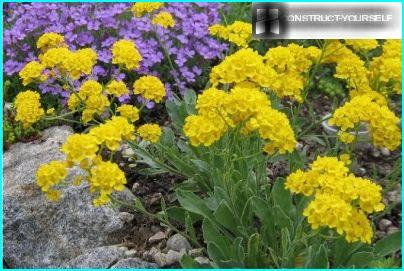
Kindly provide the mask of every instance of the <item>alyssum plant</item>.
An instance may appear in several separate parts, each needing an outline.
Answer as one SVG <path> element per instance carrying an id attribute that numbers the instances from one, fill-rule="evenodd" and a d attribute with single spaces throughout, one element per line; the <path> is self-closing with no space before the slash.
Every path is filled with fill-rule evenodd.
<path id="1" fill-rule="evenodd" d="M 292 267 L 322 268 L 333 267 L 368 267 L 381 261 L 401 247 L 401 232 L 393 234 L 373 244 L 373 228 L 370 216 L 384 209 L 380 185 L 350 173 L 351 153 L 358 132 L 357 125 L 361 122 L 369 123 L 374 145 L 395 149 L 400 145 L 401 134 L 397 124 L 399 120 L 389 109 L 384 95 L 370 89 L 352 94 L 353 98 L 332 114 L 330 122 L 340 127 L 343 132 L 333 139 L 341 146 L 323 156 L 319 156 L 307 167 L 303 162 L 306 154 L 296 150 L 298 125 L 294 122 L 301 104 L 307 97 L 307 86 L 312 78 L 312 71 L 332 55 L 326 42 L 322 48 L 291 45 L 272 49 L 263 57 L 251 48 L 243 48 L 225 58 L 222 62 L 211 70 L 210 85 L 198 97 L 191 89 L 186 92 L 183 99 L 175 98 L 165 102 L 173 126 L 162 129 L 156 124 L 135 125 L 145 104 L 139 107 L 121 104 L 117 98 L 130 92 L 124 82 L 112 79 L 105 86 L 94 80 L 86 80 L 76 91 L 75 82 L 85 74 L 90 74 L 98 56 L 90 48 L 71 51 L 65 46 L 60 35 L 48 33 L 40 38 L 46 49 L 38 62 L 30 63 L 19 73 L 26 85 L 38 83 L 50 75 L 71 94 L 68 103 L 69 112 L 56 116 L 54 112 L 42 108 L 39 94 L 34 91 L 21 92 L 15 99 L 16 117 L 27 128 L 44 119 L 60 119 L 77 122 L 68 118 L 74 114 L 81 117 L 79 122 L 86 127 L 86 131 L 69 136 L 61 149 L 66 155 L 66 161 L 53 161 L 40 167 L 37 172 L 37 183 L 49 199 L 57 200 L 62 196 L 59 187 L 70 184 L 65 181 L 69 168 L 76 166 L 82 169 L 83 174 L 75 178 L 73 183 L 88 182 L 94 205 L 125 204 L 146 215 L 152 216 L 173 230 L 182 234 L 196 246 L 204 247 L 210 260 L 209 267 L 281 268 Z M 123 189 L 127 181 L 124 173 L 114 161 L 114 155 L 123 142 L 128 142 L 135 152 L 137 161 L 149 166 L 141 172 L 150 175 L 168 173 L 176 175 L 184 180 L 175 190 L 179 205 L 168 207 L 162 199 L 160 212 L 152 214 L 139 201 L 123 202 L 113 197 L 112 193 Z M 127 40 L 119 40 L 112 45 L 112 63 L 129 72 L 137 69 L 142 58 L 134 44 Z M 166 94 L 164 85 L 157 76 L 135 76 L 134 93 L 154 102 L 161 102 Z M 279 159 L 288 161 L 291 174 L 285 178 L 268 179 L 267 167 Z M 279 100 L 285 97 L 296 100 L 299 105 L 286 109 L 279 106 Z M 184 267 L 202 267 L 190 257 L 184 254 L 181 262 Z M 353 74 L 343 77 L 354 85 Z"/>

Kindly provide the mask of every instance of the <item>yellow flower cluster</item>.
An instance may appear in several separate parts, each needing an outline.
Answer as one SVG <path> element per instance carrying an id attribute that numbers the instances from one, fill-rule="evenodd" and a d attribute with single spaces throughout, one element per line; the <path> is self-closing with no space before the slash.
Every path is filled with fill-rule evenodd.
<path id="1" fill-rule="evenodd" d="M 376 84 L 378 83 L 382 83 L 384 88 L 392 85 L 396 93 L 401 94 L 402 82 L 402 68 L 401 55 L 402 45 L 401 40 L 387 40 L 382 47 L 383 52 L 381 56 L 373 58 L 370 67 L 372 77 Z M 381 90 L 384 91 L 384 89 Z"/>
<path id="2" fill-rule="evenodd" d="M 185 134 L 189 139 L 192 145 L 197 146 L 202 145 L 209 146 L 221 138 L 228 129 L 240 124 L 242 125 L 242 133 L 247 134 L 257 130 L 262 139 L 269 141 L 264 148 L 264 151 L 271 154 L 278 150 L 281 153 L 292 152 L 296 144 L 293 131 L 286 116 L 282 113 L 275 110 L 270 107 L 270 102 L 266 95 L 251 83 L 241 83 L 233 87 L 230 92 L 225 92 L 215 88 L 208 89 L 198 96 L 196 107 L 198 111 L 198 115 L 193 115 L 186 117 L 183 129 Z"/>
<path id="3" fill-rule="evenodd" d="M 305 48 L 295 44 L 291 44 L 286 47 L 280 46 L 269 50 L 264 57 L 260 56 L 257 52 L 250 48 L 242 49 L 227 57 L 218 65 L 212 68 L 210 79 L 212 85 L 216 87 L 219 84 L 227 84 L 252 83 L 259 87 L 263 87 L 268 88 L 281 98 L 285 97 L 289 97 L 298 101 L 302 102 L 301 92 L 305 83 L 305 73 L 307 73 L 320 54 L 320 50 L 315 47 L 311 47 Z"/>
<path id="4" fill-rule="evenodd" d="M 93 136 L 89 134 L 74 134 L 69 136 L 61 148 L 61 151 L 67 155 L 66 159 L 69 164 L 75 164 L 86 163 L 90 160 L 92 160 L 96 157 L 96 153 L 99 149 L 97 139 Z"/>
<path id="5" fill-rule="evenodd" d="M 134 14 L 136 17 L 140 17 L 146 14 L 150 13 L 163 7 L 164 3 L 156 2 L 138 2 L 134 4 L 133 5 L 131 9 Z"/>
<path id="6" fill-rule="evenodd" d="M 239 47 L 247 47 L 252 38 L 252 24 L 240 21 L 236 21 L 228 26 L 224 26 L 219 24 L 212 25 L 209 29 L 210 34 L 236 44 Z"/>
<path id="7" fill-rule="evenodd" d="M 97 206 L 103 205 L 109 202 L 110 198 L 109 196 L 114 190 L 118 191 L 122 191 L 124 188 L 124 186 L 127 182 L 124 172 L 119 168 L 117 164 L 108 161 L 106 162 L 102 161 L 94 165 L 91 169 L 91 177 L 89 178 L 90 188 L 91 193 L 98 192 L 99 197 L 93 200 L 94 205 Z"/>
<path id="8" fill-rule="evenodd" d="M 387 104 L 386 98 L 380 93 L 375 91 L 385 92 L 378 83 L 377 76 L 379 74 L 378 69 L 383 70 L 384 68 L 379 67 L 380 61 L 383 56 L 379 58 L 374 58 L 371 64 L 371 69 L 373 72 L 369 70 L 362 59 L 348 48 L 346 45 L 351 44 L 355 48 L 364 47 L 368 49 L 376 44 L 371 45 L 372 41 L 355 41 L 349 40 L 344 44 L 337 40 L 333 40 L 328 42 L 324 55 L 323 62 L 326 63 L 336 63 L 336 72 L 333 76 L 347 81 L 347 86 L 350 90 L 350 96 L 353 97 L 359 96 L 364 94 L 373 96 L 381 106 Z M 386 78 L 397 77 L 393 71 L 393 75 L 389 75 L 390 71 L 386 70 Z M 400 62 L 400 83 L 401 81 L 401 60 Z M 397 71 L 397 68 L 391 68 L 396 71 Z M 400 84 L 400 90 L 401 88 L 401 82 Z"/>
<path id="9" fill-rule="evenodd" d="M 157 143 L 159 140 L 162 132 L 160 127 L 156 124 L 143 124 L 145 125 L 141 125 L 137 130 L 137 132 L 142 139 L 146 141 L 149 141 L 153 143 Z"/>
<path id="10" fill-rule="evenodd" d="M 64 38 L 62 35 L 55 33 L 51 32 L 43 34 L 39 37 L 36 44 L 37 48 L 43 51 L 45 51 L 51 48 L 55 48 L 64 45 Z"/>
<path id="11" fill-rule="evenodd" d="M 37 172 L 37 183 L 50 199 L 54 200 L 58 200 L 60 196 L 60 192 L 50 188 L 57 185 L 67 176 L 66 168 L 78 165 L 86 171 L 87 175 L 77 176 L 73 182 L 74 185 L 79 185 L 84 178 L 90 183 L 90 192 L 99 195 L 93 200 L 93 204 L 97 206 L 105 204 L 109 202 L 111 193 L 115 190 L 120 192 L 124 187 L 126 180 L 125 175 L 115 163 L 102 161 L 101 152 L 104 146 L 113 151 L 117 150 L 123 140 L 133 139 L 135 127 L 124 117 L 119 116 L 115 116 L 108 120 L 103 124 L 93 128 L 86 134 L 74 134 L 68 137 L 64 144 L 62 145 L 61 150 L 66 156 L 66 162 L 52 162 L 48 165 L 42 165 Z"/>
<path id="12" fill-rule="evenodd" d="M 304 81 L 307 74 L 312 65 L 316 62 L 320 55 L 320 49 L 313 46 L 306 48 L 293 43 L 286 46 L 278 46 L 278 47 L 269 49 L 264 57 L 266 65 L 270 66 L 272 68 L 277 72 L 278 76 L 277 80 L 271 85 L 271 89 L 280 97 L 291 97 L 299 102 L 303 102 L 301 94 L 305 83 Z"/>
<path id="13" fill-rule="evenodd" d="M 122 141 L 131 139 L 134 137 L 134 133 L 135 127 L 128 122 L 127 118 L 119 116 L 113 116 L 111 119 L 106 121 L 105 123 L 95 127 L 90 130 L 89 134 L 95 138 L 98 145 L 104 145 L 111 150 L 116 151 L 119 147 Z"/>
<path id="14" fill-rule="evenodd" d="M 128 70 L 136 69 L 139 68 L 139 64 L 142 59 L 142 57 L 137 48 L 135 44 L 130 40 L 126 40 L 122 39 L 122 40 L 117 41 L 113 44 L 112 49 L 112 62 L 113 64 L 117 64 L 125 66 Z"/>
<path id="15" fill-rule="evenodd" d="M 94 65 L 95 65 L 97 58 L 97 54 L 93 49 L 89 48 L 81 49 L 70 53 L 66 55 L 66 58 L 63 62 L 63 69 L 65 69 L 73 79 L 78 79 L 83 74 L 89 75 L 92 71 Z"/>
<path id="16" fill-rule="evenodd" d="M 346 241 L 351 242 L 359 241 L 370 244 L 373 233 L 372 228 L 366 214 L 382 211 L 384 208 L 382 201 L 381 187 L 367 179 L 356 177 L 350 173 L 344 162 L 335 157 L 318 157 L 312 164 L 310 170 L 306 171 L 299 170 L 293 173 L 288 176 L 285 185 L 287 189 L 294 193 L 300 193 L 306 196 L 316 195 L 314 200 L 310 202 L 308 206 L 304 211 L 303 215 L 307 217 L 310 224 L 313 229 L 327 226 L 335 230 L 340 234 L 345 234 Z"/>
<path id="17" fill-rule="evenodd" d="M 217 86 L 219 84 L 228 84 L 246 82 L 250 82 L 262 87 L 270 87 L 277 79 L 277 75 L 276 71 L 267 65 L 264 64 L 263 57 L 258 54 L 259 53 L 250 48 L 239 49 L 236 53 L 226 57 L 219 65 L 212 68 L 210 75 L 210 80 L 213 86 Z"/>
<path id="18" fill-rule="evenodd" d="M 166 95 L 166 91 L 164 85 L 160 80 L 160 79 L 154 76 L 146 75 L 148 76 L 143 76 L 136 80 L 133 85 L 135 95 L 136 94 L 140 94 L 146 99 L 151 100 L 156 102 L 160 102 L 165 96 Z"/>
<path id="19" fill-rule="evenodd" d="M 36 61 L 32 61 L 28 63 L 27 63 L 19 73 L 20 78 L 23 80 L 23 85 L 25 86 L 32 82 L 37 81 L 43 81 L 47 79 L 47 77 L 43 72 L 45 68 L 45 66 L 40 63 Z"/>
<path id="20" fill-rule="evenodd" d="M 14 104 L 16 108 L 16 115 L 15 120 L 23 122 L 23 128 L 27 128 L 41 119 L 44 114 L 44 110 L 41 106 L 39 93 L 30 90 L 26 90 L 28 91 L 21 92 L 17 95 Z"/>
<path id="21" fill-rule="evenodd" d="M 152 24 L 161 26 L 161 27 L 165 28 L 174 27 L 175 23 L 175 22 L 171 13 L 164 11 L 160 12 L 152 19 Z"/>
<path id="22" fill-rule="evenodd" d="M 80 88 L 78 94 L 74 93 L 69 97 L 68 103 L 68 107 L 72 110 L 76 109 L 80 102 L 83 102 L 83 105 L 85 108 L 82 113 L 82 119 L 84 123 L 86 123 L 92 120 L 95 114 L 102 114 L 105 110 L 110 104 L 110 103 L 107 97 L 103 95 L 102 90 L 103 92 L 102 85 L 96 81 L 92 80 L 88 80 L 83 83 Z"/>
<path id="23" fill-rule="evenodd" d="M 124 82 L 115 80 L 112 80 L 106 87 L 106 92 L 111 95 L 113 95 L 117 97 L 121 97 L 121 96 L 129 94 L 129 91 Z"/>
<path id="24" fill-rule="evenodd" d="M 36 180 L 37 184 L 45 194 L 49 200 L 58 201 L 60 197 L 60 192 L 51 188 L 57 185 L 67 176 L 67 163 L 63 161 L 51 161 L 50 163 L 41 165 L 36 173 Z"/>
<path id="25" fill-rule="evenodd" d="M 121 116 L 125 117 L 126 118 L 130 121 L 133 122 L 137 122 L 135 121 L 139 120 L 139 110 L 137 107 L 130 105 L 125 104 L 123 105 L 122 105 L 117 108 L 117 112 L 119 112 Z"/>
<path id="26" fill-rule="evenodd" d="M 372 100 L 372 98 L 366 95 L 365 95 L 355 97 L 340 108 L 336 109 L 332 117 L 329 121 L 330 125 L 335 125 L 341 127 L 342 132 L 346 132 L 358 126 L 360 122 L 364 122 L 368 123 L 374 145 L 381 147 L 385 147 L 391 150 L 396 149 L 401 143 L 401 132 L 398 124 L 400 120 L 394 114 L 387 106 L 381 106 Z M 340 138 L 343 141 L 349 143 L 350 139 L 346 140 L 344 133 L 341 133 Z"/>
<path id="27" fill-rule="evenodd" d="M 378 41 L 374 39 L 347 39 L 344 43 L 350 46 L 356 51 L 360 51 L 367 52 L 376 48 L 379 46 Z"/>

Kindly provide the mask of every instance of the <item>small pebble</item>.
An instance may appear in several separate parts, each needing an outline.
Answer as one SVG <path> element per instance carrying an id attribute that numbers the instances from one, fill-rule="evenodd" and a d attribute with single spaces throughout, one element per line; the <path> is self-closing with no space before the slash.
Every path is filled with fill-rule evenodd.
<path id="1" fill-rule="evenodd" d="M 373 154 L 371 155 L 375 158 L 379 158 L 381 153 L 380 152 L 379 150 L 375 149 L 374 149 L 371 154 Z"/>
<path id="2" fill-rule="evenodd" d="M 164 232 L 160 231 L 156 233 L 148 239 L 148 242 L 151 244 L 157 243 L 165 239 L 166 236 L 165 236 Z"/>
<path id="3" fill-rule="evenodd" d="M 128 166 L 129 168 L 133 168 L 137 166 L 136 164 L 129 164 Z"/>
<path id="4" fill-rule="evenodd" d="M 182 250 L 188 251 L 191 250 L 191 246 L 187 239 L 185 238 L 181 235 L 177 233 L 169 238 L 167 241 L 167 249 L 172 250 L 179 252 Z"/>
<path id="5" fill-rule="evenodd" d="M 384 156 L 390 156 L 390 152 L 389 149 L 388 149 L 384 147 L 385 148 L 381 148 L 381 154 Z"/>
<path id="6" fill-rule="evenodd" d="M 392 226 L 392 222 L 390 220 L 386 219 L 382 219 L 380 220 L 378 225 L 380 230 L 385 231 L 391 226 Z"/>
<path id="7" fill-rule="evenodd" d="M 196 257 L 194 260 L 200 264 L 209 264 L 209 259 L 205 257 Z"/>
<path id="8" fill-rule="evenodd" d="M 193 257 L 197 257 L 203 255 L 203 248 L 198 248 L 194 249 L 191 249 L 188 253 L 189 256 Z"/>
<path id="9" fill-rule="evenodd" d="M 133 184 L 131 191 L 134 193 L 135 193 L 135 191 L 139 188 L 140 184 L 136 182 L 136 183 Z"/>

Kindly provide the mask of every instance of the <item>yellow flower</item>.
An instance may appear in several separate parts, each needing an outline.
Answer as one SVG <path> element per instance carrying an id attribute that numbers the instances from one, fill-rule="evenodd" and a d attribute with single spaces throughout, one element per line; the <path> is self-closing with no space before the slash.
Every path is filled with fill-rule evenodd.
<path id="1" fill-rule="evenodd" d="M 43 34 L 39 37 L 36 44 L 38 49 L 45 51 L 48 49 L 58 47 L 64 44 L 64 38 L 62 35 L 55 33 L 51 32 Z"/>
<path id="2" fill-rule="evenodd" d="M 184 133 L 189 139 L 191 144 L 194 146 L 204 145 L 205 146 L 209 146 L 221 138 L 228 128 L 225 122 L 220 118 L 210 118 L 206 116 L 202 115 L 192 115 L 185 118 L 185 123 L 183 127 Z"/>
<path id="3" fill-rule="evenodd" d="M 23 80 L 23 85 L 25 86 L 32 82 L 37 81 L 41 82 L 47 79 L 47 76 L 43 74 L 43 70 L 45 69 L 45 66 L 36 61 L 32 61 L 28 63 L 27 63 L 19 73 L 20 78 Z"/>
<path id="4" fill-rule="evenodd" d="M 351 134 L 347 132 L 340 132 L 339 131 L 338 136 L 342 143 L 343 142 L 348 144 L 351 143 L 355 140 L 355 135 Z"/>
<path id="5" fill-rule="evenodd" d="M 133 85 L 135 94 L 140 94 L 146 99 L 151 100 L 156 102 L 160 102 L 165 96 L 166 95 L 166 91 L 164 86 L 160 79 L 154 76 L 152 76 L 146 75 L 148 76 L 143 76 L 136 80 L 134 84 Z"/>
<path id="6" fill-rule="evenodd" d="M 23 127 L 26 128 L 39 121 L 45 112 L 41 106 L 39 93 L 30 90 L 26 90 L 28 91 L 21 92 L 17 95 L 14 104 L 16 108 L 16 116 L 15 120 L 23 122 Z"/>
<path id="7" fill-rule="evenodd" d="M 224 100 L 225 104 L 224 108 L 226 112 L 230 115 L 234 123 L 239 123 L 247 120 L 251 117 L 260 112 L 261 109 L 270 107 L 270 101 L 265 93 L 259 90 L 259 88 L 246 85 L 238 84 L 233 87 L 229 93 L 226 98 L 219 98 Z M 198 96 L 198 101 L 200 99 Z"/>
<path id="8" fill-rule="evenodd" d="M 210 34 L 229 41 L 235 44 L 239 47 L 247 47 L 252 38 L 252 24 L 240 21 L 235 21 L 235 22 L 227 26 L 216 25 L 212 25 L 209 29 Z"/>
<path id="9" fill-rule="evenodd" d="M 156 25 L 160 25 L 161 27 L 166 28 L 173 27 L 175 24 L 175 22 L 171 13 L 165 11 L 161 11 L 163 12 L 159 12 L 154 18 L 153 17 L 152 24 Z"/>
<path id="10" fill-rule="evenodd" d="M 63 69 L 74 79 L 79 79 L 83 74 L 90 75 L 95 64 L 97 59 L 97 54 L 93 49 L 89 48 L 81 49 L 74 52 L 71 52 L 65 55 L 65 59 L 63 61 Z"/>
<path id="11" fill-rule="evenodd" d="M 72 110 L 76 109 L 80 102 L 80 100 L 76 94 L 72 93 L 73 94 L 70 94 L 67 104 L 69 109 Z"/>
<path id="12" fill-rule="evenodd" d="M 50 190 L 50 188 L 60 183 L 67 175 L 67 167 L 66 162 L 62 161 L 51 161 L 50 163 L 41 165 L 38 169 L 36 173 L 36 178 L 37 184 L 41 189 L 44 193 Z"/>
<path id="13" fill-rule="evenodd" d="M 124 186 L 127 182 L 124 172 L 119 168 L 117 164 L 107 161 L 109 162 L 101 162 L 91 168 L 91 175 L 89 179 L 90 187 L 90 191 L 94 193 L 98 193 L 99 197 L 93 200 L 93 204 L 96 206 L 104 205 L 110 201 L 109 195 L 114 191 L 122 191 L 124 188 Z"/>
<path id="14" fill-rule="evenodd" d="M 349 169 L 346 166 L 351 162 L 348 154 L 342 154 L 339 161 L 336 157 L 318 157 L 312 164 L 310 170 L 306 171 L 298 170 L 288 176 L 285 183 L 285 187 L 294 193 L 300 193 L 306 196 L 316 195 L 304 211 L 304 215 L 313 229 L 326 226 L 336 230 L 340 235 L 345 234 L 346 241 L 351 242 L 360 241 L 366 243 L 370 243 L 373 234 L 370 222 L 366 217 L 366 213 L 380 212 L 385 208 L 382 199 L 382 187 L 366 179 L 357 177 L 349 173 Z"/>
<path id="15" fill-rule="evenodd" d="M 126 105 L 122 105 L 117 108 L 117 112 L 119 112 L 121 116 L 125 117 L 131 121 L 132 122 L 137 122 L 135 121 L 139 120 L 139 109 L 134 106 L 125 104 Z"/>
<path id="16" fill-rule="evenodd" d="M 348 166 L 348 164 L 349 166 L 352 162 L 350 158 L 350 155 L 348 154 L 342 154 L 339 156 L 339 160 L 343 162 L 344 162 L 344 164 Z"/>
<path id="17" fill-rule="evenodd" d="M 117 97 L 121 97 L 121 96 L 129 94 L 129 91 L 126 86 L 124 82 L 115 80 L 113 80 L 107 85 L 106 90 L 107 93 L 113 95 Z"/>
<path id="18" fill-rule="evenodd" d="M 111 52 L 112 50 L 112 63 L 115 64 L 119 64 L 125 66 L 128 70 L 137 69 L 139 68 L 140 64 L 139 64 L 142 59 L 142 57 L 138 50 L 136 46 L 132 41 L 128 40 L 121 39 L 121 40 L 115 42 L 112 47 Z"/>
<path id="19" fill-rule="evenodd" d="M 46 110 L 46 114 L 49 115 L 53 115 L 55 113 L 55 109 L 54 108 L 50 108 Z"/>
<path id="20" fill-rule="evenodd" d="M 162 132 L 160 127 L 156 124 L 144 124 L 137 129 L 137 132 L 142 139 L 146 141 L 149 141 L 153 143 L 157 143 L 159 140 Z"/>
<path id="21" fill-rule="evenodd" d="M 164 6 L 164 3 L 154 2 L 138 2 L 134 4 L 133 5 L 131 9 L 134 14 L 136 17 L 140 17 L 144 15 L 145 14 L 150 13 L 154 11 L 159 9 Z"/>
<path id="22" fill-rule="evenodd" d="M 95 127 L 90 130 L 89 134 L 95 137 L 98 145 L 105 144 L 109 149 L 114 151 L 118 149 L 122 141 L 132 139 L 134 136 L 134 131 L 135 129 L 133 125 L 129 123 L 125 117 L 115 116 L 105 122 L 105 123 Z"/>
<path id="23" fill-rule="evenodd" d="M 43 54 L 39 55 L 39 58 L 42 64 L 48 68 L 54 68 L 56 67 L 62 72 L 66 71 L 63 65 L 66 60 L 72 53 L 68 48 L 64 47 L 60 47 L 56 48 L 52 48 L 48 50 Z"/>
<path id="24" fill-rule="evenodd" d="M 97 139 L 93 136 L 88 134 L 74 134 L 70 135 L 62 146 L 61 151 L 67 155 L 67 161 L 73 163 L 77 163 L 77 164 L 81 163 L 84 159 L 92 159 L 96 156 L 96 152 L 98 151 Z"/>
<path id="25" fill-rule="evenodd" d="M 248 120 L 245 127 L 247 131 L 251 132 L 257 130 L 261 138 L 265 140 L 269 140 L 271 144 L 266 146 L 264 150 L 271 155 L 274 150 L 278 150 L 282 154 L 287 152 L 291 152 L 295 149 L 296 141 L 292 127 L 291 127 L 286 115 L 283 113 L 268 107 L 261 109 L 256 115 Z"/>
<path id="26" fill-rule="evenodd" d="M 345 40 L 345 43 L 349 45 L 356 51 L 362 51 L 366 52 L 375 49 L 379 45 L 377 40 L 373 39 L 358 39 L 354 40 L 352 39 L 349 39 Z"/>
<path id="27" fill-rule="evenodd" d="M 277 79 L 277 74 L 274 69 L 264 64 L 264 58 L 251 48 L 239 49 L 236 53 L 226 57 L 219 65 L 212 68 L 210 75 L 210 81 L 215 88 L 220 84 L 226 84 L 250 82 L 255 84 L 256 86 L 267 87 L 271 87 Z"/>
<path id="28" fill-rule="evenodd" d="M 94 80 L 87 80 L 80 86 L 79 90 L 79 94 L 80 98 L 84 100 L 92 96 L 97 96 L 102 95 L 102 86 L 101 84 Z"/>
<path id="29" fill-rule="evenodd" d="M 400 120 L 394 114 L 387 106 L 381 106 L 372 100 L 372 97 L 367 95 L 363 95 L 355 97 L 336 110 L 329 122 L 332 125 L 340 126 L 343 133 L 339 134 L 342 141 L 347 140 L 351 140 L 351 136 L 347 137 L 345 132 L 353 128 L 361 122 L 365 122 L 369 124 L 369 128 L 371 133 L 371 137 L 374 145 L 380 147 L 385 147 L 391 150 L 396 149 L 401 143 L 401 132 L 398 124 Z"/>

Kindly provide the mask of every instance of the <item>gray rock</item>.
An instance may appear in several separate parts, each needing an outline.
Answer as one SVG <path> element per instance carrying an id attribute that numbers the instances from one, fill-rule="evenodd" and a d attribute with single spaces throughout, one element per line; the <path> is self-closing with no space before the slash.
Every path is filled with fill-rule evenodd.
<path id="1" fill-rule="evenodd" d="M 160 231 L 156 233 L 148 239 L 148 242 L 151 244 L 157 243 L 165 239 L 165 237 L 166 237 L 164 232 Z"/>
<path id="2" fill-rule="evenodd" d="M 189 242 L 188 242 L 186 238 L 179 234 L 175 234 L 168 239 L 167 244 L 167 249 L 169 250 L 173 250 L 179 252 L 182 250 L 184 250 L 188 252 L 191 248 L 191 246 Z"/>
<path id="3" fill-rule="evenodd" d="M 159 267 L 157 264 L 144 261 L 138 258 L 126 258 L 128 259 L 124 259 L 120 260 L 110 268 L 113 269 L 130 268 L 147 269 L 157 268 Z"/>
<path id="4" fill-rule="evenodd" d="M 107 206 L 99 207 L 93 207 L 91 203 L 92 198 L 88 191 L 88 184 L 84 183 L 78 187 L 72 185 L 62 189 L 62 196 L 60 202 L 56 203 L 47 201 L 35 182 L 35 172 L 40 165 L 49 161 L 63 159 L 64 155 L 58 151 L 66 138 L 72 131 L 68 126 L 50 128 L 44 131 L 44 138 L 41 142 L 19 143 L 12 145 L 8 151 L 4 153 L 3 162 L 4 177 L 3 182 L 3 233 L 4 259 L 11 268 L 42 268 L 59 267 L 72 259 L 77 257 L 91 249 L 102 246 L 106 246 L 120 243 L 123 237 L 129 234 L 132 226 L 131 217 L 128 213 L 122 213 Z M 72 169 L 67 181 L 71 180 L 73 176 L 81 173 L 80 169 Z"/>
<path id="5" fill-rule="evenodd" d="M 380 230 L 384 231 L 389 227 L 393 224 L 392 223 L 390 220 L 386 219 L 381 219 L 378 224 Z"/>
<path id="6" fill-rule="evenodd" d="M 12 108 L 12 104 L 10 103 L 4 103 L 3 110 L 3 119 L 5 120 L 9 118 L 9 117 L 13 115 Z"/>
<path id="7" fill-rule="evenodd" d="M 98 247 L 87 251 L 81 255 L 71 260 L 66 264 L 61 267 L 65 268 L 108 268 L 115 264 L 121 259 L 125 257 L 125 252 L 127 249 L 122 247 L 114 246 L 106 246 L 102 247 Z"/>
<path id="8" fill-rule="evenodd" d="M 379 150 L 375 149 L 373 149 L 373 151 L 371 153 L 373 157 L 378 158 L 379 158 L 381 154 Z"/>
<path id="9" fill-rule="evenodd" d="M 400 204 L 402 200 L 401 193 L 401 187 L 402 186 L 398 185 L 397 189 L 393 191 L 391 191 L 387 193 L 387 197 L 389 201 L 396 204 Z"/>

